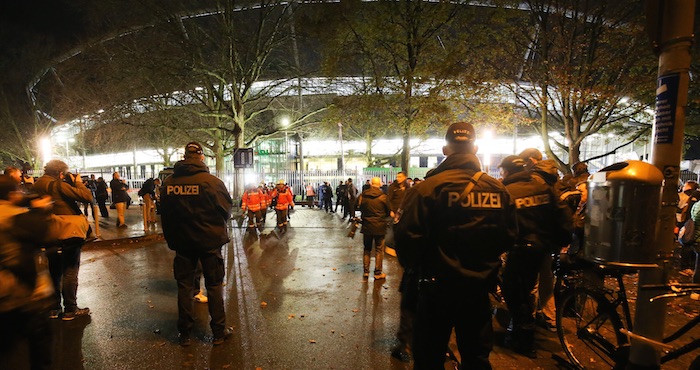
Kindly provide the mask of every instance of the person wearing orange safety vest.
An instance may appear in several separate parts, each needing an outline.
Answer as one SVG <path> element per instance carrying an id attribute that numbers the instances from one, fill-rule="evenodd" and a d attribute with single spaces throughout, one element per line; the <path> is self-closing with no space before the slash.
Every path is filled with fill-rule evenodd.
<path id="1" fill-rule="evenodd" d="M 262 211 L 266 210 L 267 204 L 264 193 L 259 189 L 253 185 L 250 185 L 243 195 L 241 209 L 248 212 L 248 231 L 254 231 L 256 227 L 258 230 L 262 231 L 263 226 L 262 221 Z"/>
<path id="2" fill-rule="evenodd" d="M 283 180 L 279 180 L 277 184 L 271 195 L 272 197 L 277 199 L 276 206 L 275 206 L 277 218 L 277 226 L 280 231 L 286 231 L 288 220 L 287 216 L 289 208 L 293 208 L 294 206 L 293 196 L 291 190 L 285 185 Z"/>
<path id="3" fill-rule="evenodd" d="M 258 190 L 262 192 L 263 194 L 263 199 L 265 203 L 265 205 L 261 210 L 262 224 L 264 228 L 264 226 L 266 222 L 266 218 L 268 210 L 271 206 L 271 192 L 270 190 L 265 183 L 260 183 L 262 184 L 258 185 Z"/>

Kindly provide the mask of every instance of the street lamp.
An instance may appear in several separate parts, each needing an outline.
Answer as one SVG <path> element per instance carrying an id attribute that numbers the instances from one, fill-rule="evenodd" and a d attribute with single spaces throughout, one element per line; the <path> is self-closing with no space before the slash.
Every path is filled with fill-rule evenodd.
<path id="1" fill-rule="evenodd" d="M 39 152 L 40 152 L 42 156 L 43 164 L 44 165 L 51 159 L 52 153 L 52 146 L 51 141 L 49 138 L 45 137 L 40 140 L 40 145 Z"/>
<path id="2" fill-rule="evenodd" d="M 493 134 L 491 130 L 485 130 L 480 141 L 482 145 L 479 147 L 482 151 L 483 155 L 483 165 L 485 173 L 489 173 L 490 168 L 491 156 L 493 148 L 492 149 L 493 143 Z"/>
<path id="3" fill-rule="evenodd" d="M 283 129 L 284 135 L 284 142 L 285 162 L 285 166 L 288 171 L 291 168 L 290 163 L 290 156 L 291 154 L 289 148 L 289 142 L 288 131 L 287 129 L 290 125 L 290 119 L 286 116 L 281 118 L 280 122 Z"/>
<path id="4" fill-rule="evenodd" d="M 340 146 L 341 158 L 341 162 L 340 164 L 343 177 L 344 179 L 345 175 L 345 164 L 344 157 L 342 128 L 343 128 L 342 122 L 338 122 L 337 124 L 339 128 L 339 136 Z"/>

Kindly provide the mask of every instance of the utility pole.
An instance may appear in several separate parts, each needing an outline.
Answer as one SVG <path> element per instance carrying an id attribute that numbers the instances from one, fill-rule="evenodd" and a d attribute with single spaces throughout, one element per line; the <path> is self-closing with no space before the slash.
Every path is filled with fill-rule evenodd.
<path id="1" fill-rule="evenodd" d="M 342 123 L 338 122 L 339 132 L 340 149 L 341 153 L 341 169 L 343 178 L 344 178 L 346 173 L 345 170 L 345 162 L 344 158 L 343 139 L 342 130 L 343 126 Z"/>
<path id="2" fill-rule="evenodd" d="M 646 0 L 648 27 L 655 50 L 659 56 L 659 64 L 657 78 L 655 118 L 653 130 L 652 163 L 661 170 L 664 176 L 661 198 L 661 206 L 654 245 L 658 247 L 657 268 L 640 269 L 634 327 L 635 333 L 657 341 L 661 340 L 664 332 L 666 309 L 666 300 L 648 301 L 659 292 L 641 290 L 644 284 L 667 284 L 674 243 L 673 228 L 675 224 L 675 212 L 678 202 L 677 191 L 683 142 L 689 80 L 690 56 L 690 47 L 693 41 L 694 0 Z M 628 369 L 660 369 L 660 354 L 658 348 L 648 343 L 632 339 Z"/>

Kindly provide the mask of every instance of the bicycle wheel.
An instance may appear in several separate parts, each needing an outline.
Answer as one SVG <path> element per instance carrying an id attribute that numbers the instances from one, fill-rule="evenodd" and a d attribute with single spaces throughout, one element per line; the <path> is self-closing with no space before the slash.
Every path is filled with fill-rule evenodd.
<path id="1" fill-rule="evenodd" d="M 603 295 L 594 290 L 584 287 L 576 287 L 564 294 L 557 308 L 556 319 L 557 332 L 562 346 L 568 358 L 579 369 L 602 369 L 621 368 L 627 360 L 629 350 L 627 337 L 620 333 L 619 329 L 623 328 L 620 318 L 613 306 Z"/>

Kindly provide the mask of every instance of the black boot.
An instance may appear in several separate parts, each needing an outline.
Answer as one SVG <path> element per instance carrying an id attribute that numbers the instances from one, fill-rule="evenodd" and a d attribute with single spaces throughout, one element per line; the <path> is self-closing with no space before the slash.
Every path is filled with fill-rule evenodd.
<path id="1" fill-rule="evenodd" d="M 537 358 L 537 354 L 534 345 L 534 329 L 529 329 L 515 328 L 512 332 L 508 333 L 504 345 L 517 353 L 533 359 Z"/>

